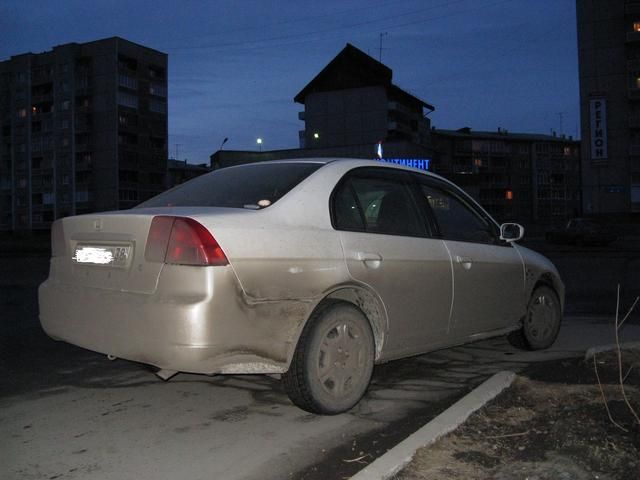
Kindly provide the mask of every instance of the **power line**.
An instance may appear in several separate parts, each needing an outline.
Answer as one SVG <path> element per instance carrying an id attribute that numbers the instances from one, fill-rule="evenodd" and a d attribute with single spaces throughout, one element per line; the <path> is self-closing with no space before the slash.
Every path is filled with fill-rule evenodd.
<path id="1" fill-rule="evenodd" d="M 340 26 L 333 27 L 307 32 L 274 36 L 255 40 L 247 40 L 232 42 L 204 45 L 196 45 L 180 47 L 174 47 L 168 48 L 168 50 L 181 51 L 201 50 L 233 47 L 238 46 L 282 40 L 308 37 L 314 35 L 328 33 L 368 25 L 393 19 L 397 19 L 415 15 L 440 8 L 466 2 L 468 0 L 449 0 L 449 1 L 421 9 L 407 12 L 396 15 L 379 17 L 370 20 L 362 21 Z M 428 18 L 417 22 L 411 22 L 394 26 L 390 28 L 435 20 L 435 19 L 444 18 L 452 15 L 444 15 L 446 16 Z M 503 0 L 497 3 L 506 3 L 514 0 Z M 453 14 L 456 15 L 465 12 L 457 12 Z M 478 9 L 474 7 L 472 10 Z"/>

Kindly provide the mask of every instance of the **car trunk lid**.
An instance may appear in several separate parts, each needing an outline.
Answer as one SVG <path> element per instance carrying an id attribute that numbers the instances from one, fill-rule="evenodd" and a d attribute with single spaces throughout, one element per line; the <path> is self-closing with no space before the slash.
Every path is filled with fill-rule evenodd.
<path id="1" fill-rule="evenodd" d="M 51 277 L 63 283 L 128 292 L 151 293 L 155 291 L 163 263 L 145 261 L 145 247 L 153 215 L 128 213 L 106 213 L 63 218 L 55 222 L 52 228 L 52 244 L 53 256 Z"/>

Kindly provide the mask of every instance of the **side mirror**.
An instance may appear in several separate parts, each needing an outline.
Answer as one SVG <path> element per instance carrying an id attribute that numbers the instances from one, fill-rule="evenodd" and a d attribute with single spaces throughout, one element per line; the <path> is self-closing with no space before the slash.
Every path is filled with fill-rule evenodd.
<path id="1" fill-rule="evenodd" d="M 500 226 L 500 239 L 509 243 L 517 241 L 523 238 L 524 234 L 524 227 L 516 223 L 505 223 Z"/>

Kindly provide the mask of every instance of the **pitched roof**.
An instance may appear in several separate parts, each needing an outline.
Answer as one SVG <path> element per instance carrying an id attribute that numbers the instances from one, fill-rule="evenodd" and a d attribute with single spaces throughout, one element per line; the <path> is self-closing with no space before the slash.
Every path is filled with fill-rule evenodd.
<path id="1" fill-rule="evenodd" d="M 306 96 L 311 93 L 374 86 L 383 86 L 420 103 L 425 107 L 434 111 L 434 107 L 402 89 L 392 83 L 392 70 L 388 67 L 347 42 L 344 49 L 337 54 L 294 98 L 295 102 L 304 104 Z"/>

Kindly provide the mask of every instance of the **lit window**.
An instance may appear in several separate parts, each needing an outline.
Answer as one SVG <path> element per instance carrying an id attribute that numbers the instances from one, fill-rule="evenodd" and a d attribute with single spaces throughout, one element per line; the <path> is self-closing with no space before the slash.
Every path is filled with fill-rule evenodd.
<path id="1" fill-rule="evenodd" d="M 636 32 L 640 32 L 640 21 L 635 21 L 633 24 L 633 30 Z"/>
<path id="2" fill-rule="evenodd" d="M 505 194 L 506 201 L 507 200 L 513 200 L 513 191 L 511 190 L 507 190 Z"/>

